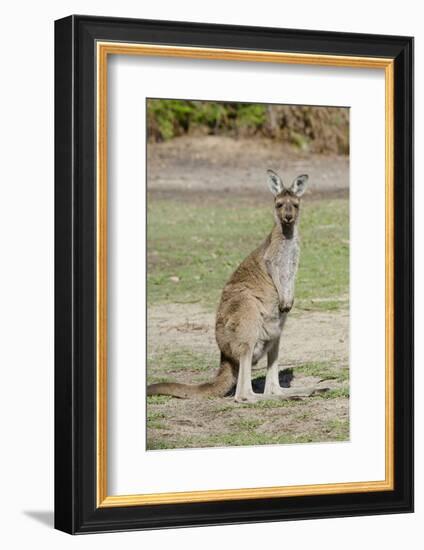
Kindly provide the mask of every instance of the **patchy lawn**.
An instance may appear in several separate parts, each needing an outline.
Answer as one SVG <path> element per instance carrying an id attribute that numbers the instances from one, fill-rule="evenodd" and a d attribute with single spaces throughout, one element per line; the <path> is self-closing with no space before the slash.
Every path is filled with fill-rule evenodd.
<path id="1" fill-rule="evenodd" d="M 148 309 L 147 382 L 176 381 L 186 383 L 200 383 L 212 379 L 218 367 L 219 351 L 214 338 L 214 316 L 224 284 L 242 260 L 265 239 L 273 224 L 273 201 L 265 186 L 265 168 L 281 165 L 290 182 L 290 174 L 307 173 L 311 174 L 311 192 L 305 196 L 301 208 L 301 256 L 296 285 L 295 306 L 288 318 L 280 344 L 280 369 L 293 368 L 292 386 L 310 384 L 325 379 L 331 389 L 326 393 L 296 401 L 267 400 L 254 404 L 236 404 L 232 397 L 182 400 L 163 396 L 149 397 L 147 401 L 147 449 L 162 449 L 345 441 L 349 439 L 349 237 L 348 162 L 344 158 L 306 155 L 293 157 L 268 143 L 208 139 L 182 140 L 149 146 L 148 228 L 147 235 L 148 261 L 147 291 Z M 261 391 L 266 369 L 263 359 L 255 375 L 255 391 Z M 252 166 L 253 153 L 257 162 Z"/>
<path id="2" fill-rule="evenodd" d="M 327 380 L 331 390 L 318 396 L 294 401 L 267 400 L 252 404 L 236 404 L 232 397 L 182 400 L 164 396 L 149 397 L 147 411 L 147 449 L 189 448 L 299 443 L 349 440 L 348 400 L 349 396 L 349 368 L 332 363 L 307 363 L 292 369 L 294 376 L 293 386 L 308 385 L 321 379 Z M 149 354 L 149 383 L 172 379 L 181 382 L 189 380 L 194 384 L 209 380 L 213 374 L 213 363 L 216 356 L 194 353 L 187 348 L 176 351 L 160 351 Z M 256 391 L 263 391 L 265 368 L 256 373 L 254 385 Z"/>
<path id="3" fill-rule="evenodd" d="M 148 303 L 197 303 L 210 309 L 216 308 L 224 284 L 241 261 L 262 242 L 272 227 L 272 198 L 267 207 L 243 203 L 237 207 L 228 200 L 228 206 L 174 201 L 167 199 L 157 199 L 148 201 Z M 315 310 L 335 310 L 348 307 L 349 256 L 348 199 L 316 200 L 310 201 L 306 199 L 303 205 L 300 231 L 302 243 L 300 264 L 297 278 L 295 304 L 298 309 Z"/>

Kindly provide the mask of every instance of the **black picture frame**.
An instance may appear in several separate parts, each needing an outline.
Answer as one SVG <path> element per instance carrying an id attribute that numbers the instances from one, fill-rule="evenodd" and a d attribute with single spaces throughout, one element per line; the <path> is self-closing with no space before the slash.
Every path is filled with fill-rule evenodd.
<path id="1" fill-rule="evenodd" d="M 72 15 L 55 22 L 55 528 L 73 534 L 140 529 L 258 522 L 408 512 L 413 511 L 413 39 L 408 37 L 172 22 Z M 388 58 L 394 60 L 394 317 L 394 490 L 369 492 L 139 506 L 97 507 L 96 452 L 96 163 L 95 43 L 99 40 L 266 51 Z"/>

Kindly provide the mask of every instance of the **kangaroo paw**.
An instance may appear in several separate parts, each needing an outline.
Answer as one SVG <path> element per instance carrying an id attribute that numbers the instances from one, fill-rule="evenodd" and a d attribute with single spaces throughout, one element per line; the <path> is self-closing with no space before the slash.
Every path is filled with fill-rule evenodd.
<path id="1" fill-rule="evenodd" d="M 240 403 L 255 403 L 259 400 L 261 396 L 252 392 L 245 395 L 235 395 L 235 402 Z"/>
<path id="2" fill-rule="evenodd" d="M 317 384 L 313 386 L 299 387 L 286 388 L 278 387 L 273 387 L 271 391 L 266 392 L 262 397 L 264 399 L 276 399 L 299 400 L 306 397 L 310 397 L 314 395 L 328 391 L 331 388 Z"/>

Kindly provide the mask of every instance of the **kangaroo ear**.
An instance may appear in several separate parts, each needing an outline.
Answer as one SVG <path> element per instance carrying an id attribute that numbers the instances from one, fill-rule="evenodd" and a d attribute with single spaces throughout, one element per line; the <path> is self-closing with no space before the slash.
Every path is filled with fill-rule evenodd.
<path id="1" fill-rule="evenodd" d="M 300 175 L 295 178 L 290 188 L 291 192 L 298 197 L 302 196 L 306 189 L 309 176 L 307 175 Z"/>
<path id="2" fill-rule="evenodd" d="M 284 188 L 283 183 L 280 177 L 273 171 L 269 169 L 267 170 L 268 180 L 268 184 L 270 189 L 274 196 L 275 196 L 282 192 Z"/>

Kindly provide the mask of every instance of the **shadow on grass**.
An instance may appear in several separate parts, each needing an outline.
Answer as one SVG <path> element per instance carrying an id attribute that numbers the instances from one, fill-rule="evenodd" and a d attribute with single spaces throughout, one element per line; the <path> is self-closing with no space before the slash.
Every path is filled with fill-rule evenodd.
<path id="1" fill-rule="evenodd" d="M 285 369 L 279 372 L 279 382 L 281 387 L 289 388 L 293 379 L 293 369 L 289 368 L 290 369 Z M 252 385 L 254 393 L 264 393 L 265 381 L 265 376 L 261 376 L 252 380 Z M 229 393 L 225 396 L 235 396 L 235 385 Z"/>

